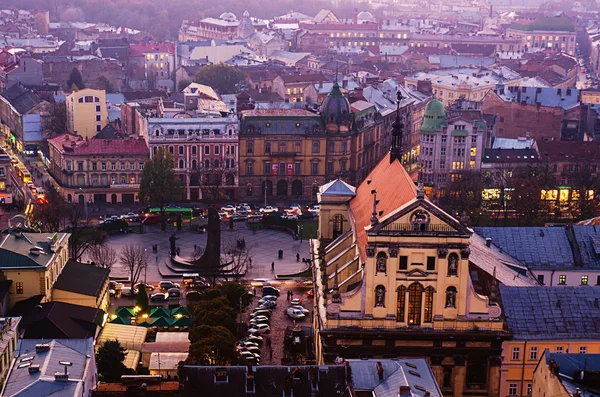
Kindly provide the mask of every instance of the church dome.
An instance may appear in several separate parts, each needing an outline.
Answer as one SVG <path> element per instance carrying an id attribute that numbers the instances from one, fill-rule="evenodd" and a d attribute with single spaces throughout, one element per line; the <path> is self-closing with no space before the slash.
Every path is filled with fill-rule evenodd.
<path id="1" fill-rule="evenodd" d="M 245 12 L 244 10 L 243 17 L 246 18 L 250 17 L 250 15 L 247 9 Z"/>
<path id="2" fill-rule="evenodd" d="M 219 19 L 232 21 L 236 21 L 237 19 L 237 18 L 234 13 L 228 12 L 223 12 L 219 17 Z"/>
<path id="3" fill-rule="evenodd" d="M 326 124 L 330 124 L 333 123 L 339 125 L 347 118 L 350 113 L 350 104 L 347 98 L 343 95 L 337 82 L 335 82 L 330 92 L 324 100 L 321 106 L 321 113 Z"/>
<path id="4" fill-rule="evenodd" d="M 363 12 L 358 13 L 357 17 L 359 20 L 361 19 L 365 20 L 374 18 L 373 17 L 373 16 L 370 12 L 366 11 L 361 11 Z"/>
<path id="5" fill-rule="evenodd" d="M 423 116 L 423 120 L 421 126 L 421 131 L 426 132 L 434 132 L 438 130 L 445 122 L 446 112 L 443 103 L 436 99 L 432 99 L 427 105 Z"/>

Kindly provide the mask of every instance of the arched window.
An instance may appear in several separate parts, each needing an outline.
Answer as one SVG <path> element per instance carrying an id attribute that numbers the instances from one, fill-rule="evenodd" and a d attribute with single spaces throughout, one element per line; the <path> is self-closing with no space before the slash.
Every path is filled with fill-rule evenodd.
<path id="1" fill-rule="evenodd" d="M 184 160 L 179 160 L 179 168 L 182 169 L 184 168 Z"/>
<path id="2" fill-rule="evenodd" d="M 279 145 L 279 152 L 282 152 L 283 153 L 287 151 L 287 146 L 285 142 L 281 142 Z"/>
<path id="3" fill-rule="evenodd" d="M 451 286 L 446 289 L 446 293 L 445 308 L 456 308 L 456 304 L 457 290 L 455 287 Z"/>
<path id="4" fill-rule="evenodd" d="M 226 175 L 226 185 L 230 186 L 234 185 L 235 181 L 235 178 L 233 174 L 230 173 Z"/>
<path id="5" fill-rule="evenodd" d="M 192 169 L 195 169 L 193 170 L 197 169 L 197 162 L 194 158 L 194 160 L 192 160 Z"/>
<path id="6" fill-rule="evenodd" d="M 377 285 L 375 289 L 375 307 L 385 307 L 385 287 L 382 285 Z"/>
<path id="7" fill-rule="evenodd" d="M 281 180 L 277 182 L 277 195 L 279 196 L 283 196 L 287 195 L 288 185 L 287 181 L 283 180 Z"/>
<path id="8" fill-rule="evenodd" d="M 409 294 L 408 303 L 408 325 L 420 325 L 421 321 L 422 296 L 423 288 L 421 284 L 417 283 L 413 283 L 408 289 Z"/>
<path id="9" fill-rule="evenodd" d="M 433 319 L 433 306 L 434 288 L 430 286 L 425 289 L 424 317 L 424 322 L 427 323 L 431 323 Z"/>
<path id="10" fill-rule="evenodd" d="M 210 167 L 210 162 L 207 158 L 207 160 L 205 160 L 204 165 L 206 169 L 209 169 Z"/>
<path id="11" fill-rule="evenodd" d="M 219 163 L 220 164 L 218 159 L 214 160 L 214 167 L 217 168 L 219 167 Z"/>
<path id="12" fill-rule="evenodd" d="M 295 152 L 297 153 L 301 153 L 302 151 L 302 147 L 300 142 L 296 142 L 295 145 Z"/>
<path id="13" fill-rule="evenodd" d="M 397 290 L 397 298 L 396 317 L 396 321 L 399 322 L 404 322 L 405 320 L 405 311 L 406 293 L 406 289 L 404 286 L 400 286 Z"/>
<path id="14" fill-rule="evenodd" d="M 376 273 L 386 273 L 387 267 L 387 256 L 385 252 L 380 252 L 377 254 L 376 263 Z"/>
<path id="15" fill-rule="evenodd" d="M 447 275 L 450 276 L 457 276 L 458 274 L 458 262 L 459 264 L 458 255 L 455 253 L 451 253 L 448 257 L 448 270 Z"/>
<path id="16" fill-rule="evenodd" d="M 294 180 L 292 183 L 292 195 L 300 196 L 302 195 L 303 187 L 302 182 L 299 180 Z"/>
<path id="17" fill-rule="evenodd" d="M 343 232 L 343 222 L 344 220 L 342 216 L 338 214 L 333 217 L 333 237 L 334 239 L 341 235 Z"/>
<path id="18" fill-rule="evenodd" d="M 267 142 L 265 144 L 265 153 L 271 153 L 271 143 Z"/>

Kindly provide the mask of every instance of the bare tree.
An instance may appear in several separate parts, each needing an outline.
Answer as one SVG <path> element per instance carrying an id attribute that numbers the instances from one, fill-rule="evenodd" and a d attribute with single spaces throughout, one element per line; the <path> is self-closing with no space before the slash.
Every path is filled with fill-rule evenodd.
<path id="1" fill-rule="evenodd" d="M 241 239 L 232 237 L 224 244 L 221 257 L 221 263 L 229 263 L 229 268 L 233 277 L 237 281 L 247 273 L 251 268 L 252 264 L 251 253 L 251 249 L 245 246 L 245 241 L 242 245 Z"/>
<path id="2" fill-rule="evenodd" d="M 92 262 L 97 266 L 109 269 L 116 263 L 117 259 L 117 253 L 115 249 L 106 244 L 99 244 L 88 247 L 88 254 Z"/>
<path id="3" fill-rule="evenodd" d="M 132 288 L 137 282 L 142 273 L 147 269 L 148 263 L 148 257 L 146 251 L 143 246 L 130 244 L 125 246 L 122 250 L 119 257 L 120 262 L 125 265 L 128 271 Z"/>

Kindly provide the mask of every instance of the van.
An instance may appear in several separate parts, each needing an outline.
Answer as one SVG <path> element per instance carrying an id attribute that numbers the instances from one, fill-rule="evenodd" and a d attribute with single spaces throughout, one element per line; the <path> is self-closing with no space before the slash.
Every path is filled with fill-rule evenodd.
<path id="1" fill-rule="evenodd" d="M 136 295 L 137 294 L 137 290 L 133 289 L 130 287 L 125 287 L 121 288 L 121 295 L 125 297 L 132 297 Z"/>
<path id="2" fill-rule="evenodd" d="M 272 286 L 265 286 L 262 288 L 263 296 L 271 295 L 274 296 L 279 296 L 280 294 L 280 290 Z"/>

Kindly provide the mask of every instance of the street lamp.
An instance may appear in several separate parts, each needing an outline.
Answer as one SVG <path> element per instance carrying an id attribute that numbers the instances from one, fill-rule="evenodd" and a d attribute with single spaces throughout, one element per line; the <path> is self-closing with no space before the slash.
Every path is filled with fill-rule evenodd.
<path id="1" fill-rule="evenodd" d="M 83 193 L 84 197 L 84 204 L 86 220 L 86 224 L 88 224 L 89 220 L 88 213 L 87 196 L 86 191 L 82 188 L 80 186 L 79 190 Z"/>

